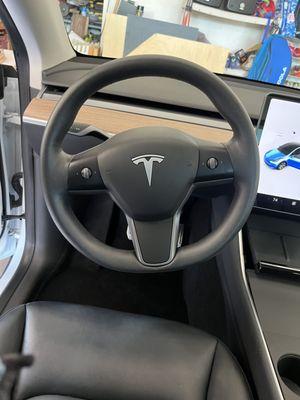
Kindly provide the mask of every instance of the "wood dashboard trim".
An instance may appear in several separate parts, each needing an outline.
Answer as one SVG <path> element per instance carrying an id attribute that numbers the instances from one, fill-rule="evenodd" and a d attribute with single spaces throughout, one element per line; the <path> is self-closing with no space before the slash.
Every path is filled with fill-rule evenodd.
<path id="1" fill-rule="evenodd" d="M 228 130 L 190 123 L 163 118 L 161 118 L 114 110 L 91 106 L 82 106 L 76 118 L 76 122 L 90 125 L 109 133 L 116 134 L 129 129 L 147 126 L 164 126 L 181 130 L 197 138 L 218 142 L 226 142 L 232 138 L 232 131 Z M 24 114 L 27 120 L 29 119 L 47 121 L 55 108 L 57 101 L 53 100 L 34 98 L 28 106 Z"/>

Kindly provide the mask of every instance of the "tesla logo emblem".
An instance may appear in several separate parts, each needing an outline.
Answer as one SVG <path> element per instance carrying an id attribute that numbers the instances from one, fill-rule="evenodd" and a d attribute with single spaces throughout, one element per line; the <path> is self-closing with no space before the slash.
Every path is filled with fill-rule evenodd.
<path id="1" fill-rule="evenodd" d="M 132 161 L 135 165 L 143 164 L 145 169 L 146 174 L 149 186 L 151 186 L 152 180 L 153 165 L 155 162 L 159 163 L 163 162 L 163 161 L 165 157 L 160 155 L 155 155 L 149 154 L 151 155 L 143 155 L 133 158 Z"/>

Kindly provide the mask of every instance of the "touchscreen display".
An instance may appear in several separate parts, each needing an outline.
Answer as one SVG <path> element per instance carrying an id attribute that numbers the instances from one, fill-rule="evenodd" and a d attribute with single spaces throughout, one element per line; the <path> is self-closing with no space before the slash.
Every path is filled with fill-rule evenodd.
<path id="1" fill-rule="evenodd" d="M 300 214 L 300 102 L 286 98 L 269 96 L 266 102 L 260 122 L 257 131 L 259 143 L 260 163 L 260 178 L 258 191 L 259 195 L 257 201 L 259 206 L 293 213 Z"/>

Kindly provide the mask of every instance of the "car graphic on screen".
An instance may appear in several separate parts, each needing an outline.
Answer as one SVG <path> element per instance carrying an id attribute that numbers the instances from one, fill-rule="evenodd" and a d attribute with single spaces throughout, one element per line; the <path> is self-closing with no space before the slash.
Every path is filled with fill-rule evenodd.
<path id="1" fill-rule="evenodd" d="M 281 146 L 276 149 L 271 150 L 266 153 L 264 157 L 264 161 L 266 165 L 273 169 L 282 170 L 288 166 L 293 167 L 300 170 L 300 143 L 293 142 L 289 142 Z"/>

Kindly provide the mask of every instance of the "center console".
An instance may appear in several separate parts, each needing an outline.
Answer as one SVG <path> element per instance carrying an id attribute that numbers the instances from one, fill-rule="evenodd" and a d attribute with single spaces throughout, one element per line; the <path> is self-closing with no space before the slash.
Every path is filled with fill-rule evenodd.
<path id="1" fill-rule="evenodd" d="M 257 128 L 261 169 L 258 194 L 254 210 L 248 221 L 245 231 L 246 244 L 245 249 L 246 256 L 247 276 L 259 318 L 281 386 L 284 398 L 288 400 L 300 399 L 300 118 L 300 100 L 276 95 L 269 95 L 265 102 Z"/>

